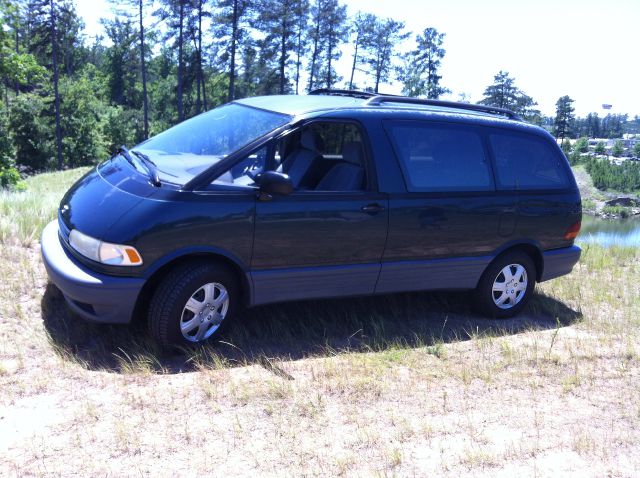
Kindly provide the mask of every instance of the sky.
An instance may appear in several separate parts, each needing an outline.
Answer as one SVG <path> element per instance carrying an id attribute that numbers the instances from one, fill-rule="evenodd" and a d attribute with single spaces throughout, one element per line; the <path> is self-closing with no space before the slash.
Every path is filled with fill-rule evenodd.
<path id="1" fill-rule="evenodd" d="M 351 16 L 361 11 L 406 22 L 407 30 L 418 33 L 431 26 L 446 34 L 443 46 L 447 50 L 441 66 L 442 84 L 453 92 L 442 99 L 458 100 L 463 93 L 469 101 L 476 102 L 482 98 L 483 92 L 500 70 L 509 72 L 518 87 L 535 100 L 544 115 L 554 115 L 556 101 L 560 96 L 568 95 L 575 100 L 574 107 L 580 117 L 594 111 L 602 116 L 609 112 L 640 115 L 640 0 L 472 0 L 343 0 Z M 90 36 L 102 33 L 99 18 L 110 15 L 110 8 L 106 0 L 77 0 L 77 11 L 86 24 L 86 33 Z M 346 46 L 337 67 L 339 74 L 348 79 L 350 72 L 352 49 Z M 381 91 L 400 94 L 401 86 L 395 83 L 381 87 Z M 398 47 L 406 52 L 412 48 L 412 40 Z M 602 104 L 611 104 L 613 109 L 606 111 L 602 109 Z"/>

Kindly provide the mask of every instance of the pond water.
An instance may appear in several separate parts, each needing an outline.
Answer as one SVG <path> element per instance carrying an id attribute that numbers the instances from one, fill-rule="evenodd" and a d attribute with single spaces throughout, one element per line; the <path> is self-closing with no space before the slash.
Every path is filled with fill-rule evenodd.
<path id="1" fill-rule="evenodd" d="M 602 219 L 584 215 L 583 218 L 581 231 L 577 239 L 578 244 L 599 244 L 605 246 L 610 246 L 615 245 L 619 246 L 640 247 L 640 217 L 634 217 L 626 219 Z"/>

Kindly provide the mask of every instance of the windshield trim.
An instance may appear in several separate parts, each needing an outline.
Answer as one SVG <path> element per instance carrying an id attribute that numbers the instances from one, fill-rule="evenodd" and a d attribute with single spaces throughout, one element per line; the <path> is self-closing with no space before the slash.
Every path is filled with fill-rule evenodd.
<path id="1" fill-rule="evenodd" d="M 289 121 L 283 125 L 246 144 L 235 151 L 230 153 L 224 158 L 198 174 L 186 183 L 182 188 L 183 191 L 191 191 L 203 189 L 216 178 L 236 163 L 254 150 L 262 146 L 278 135 L 296 126 L 298 122 L 293 122 L 294 116 L 278 113 L 283 115 L 289 117 Z M 255 109 L 272 113 L 277 113 L 270 110 L 266 110 L 234 102 L 233 103 Z"/>

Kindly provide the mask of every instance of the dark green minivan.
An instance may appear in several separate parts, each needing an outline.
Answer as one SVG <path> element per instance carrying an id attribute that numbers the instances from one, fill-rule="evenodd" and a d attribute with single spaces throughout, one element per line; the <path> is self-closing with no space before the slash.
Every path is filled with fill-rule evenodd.
<path id="1" fill-rule="evenodd" d="M 306 96 L 271 96 L 237 100 L 181 123 L 129 150 L 124 147 L 78 181 L 62 199 L 57 220 L 44 228 L 41 251 L 51 281 L 61 290 L 71 309 L 87 320 L 110 323 L 129 323 L 133 317 L 144 317 L 154 338 L 165 346 L 199 343 L 216 336 L 242 307 L 290 300 L 440 289 L 468 289 L 481 314 L 491 317 L 509 317 L 523 310 L 537 283 L 569 273 L 581 255 L 574 241 L 581 224 L 581 198 L 569 164 L 553 138 L 541 128 L 524 122 L 513 113 L 499 108 L 336 90 L 321 90 Z"/>

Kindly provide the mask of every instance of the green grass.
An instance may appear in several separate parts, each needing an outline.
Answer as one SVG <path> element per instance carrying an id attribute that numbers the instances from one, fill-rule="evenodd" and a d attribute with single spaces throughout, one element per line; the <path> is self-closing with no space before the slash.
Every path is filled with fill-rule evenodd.
<path id="1" fill-rule="evenodd" d="M 56 210 L 63 195 L 74 182 L 90 169 L 88 168 L 80 168 L 61 172 L 46 173 L 30 177 L 25 182 L 26 189 L 22 191 L 10 191 L 0 190 L 0 244 L 12 244 L 29 245 L 38 240 L 42 230 L 47 223 L 55 218 Z"/>
<path id="2" fill-rule="evenodd" d="M 626 218 L 631 215 L 630 208 L 622 206 L 614 206 L 606 205 L 602 208 L 601 212 L 606 215 L 618 216 L 622 218 Z"/>

